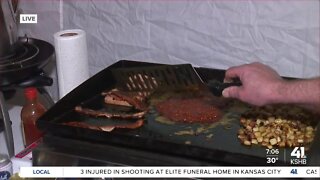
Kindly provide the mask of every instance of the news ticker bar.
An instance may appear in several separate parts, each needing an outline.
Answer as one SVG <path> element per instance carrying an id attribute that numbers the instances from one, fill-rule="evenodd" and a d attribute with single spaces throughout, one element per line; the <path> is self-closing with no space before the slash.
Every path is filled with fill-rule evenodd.
<path id="1" fill-rule="evenodd" d="M 260 178 L 264 177 L 273 178 L 320 178 L 320 167 L 295 166 L 289 167 L 265 166 L 267 167 L 250 167 L 246 166 L 242 167 L 209 167 L 205 166 L 197 167 L 171 166 L 156 166 L 158 167 L 152 166 L 143 167 L 139 166 L 135 167 L 114 166 L 110 167 L 71 167 L 37 167 L 20 167 L 19 177 L 32 178 L 105 178 L 109 177 L 116 178 L 191 178 L 189 177 L 198 178 L 208 178 L 212 177 L 219 178 Z"/>

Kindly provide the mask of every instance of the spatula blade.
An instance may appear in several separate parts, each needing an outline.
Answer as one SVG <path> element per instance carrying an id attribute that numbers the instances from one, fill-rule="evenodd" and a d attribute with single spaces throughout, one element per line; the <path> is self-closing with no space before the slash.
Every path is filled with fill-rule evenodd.
<path id="1" fill-rule="evenodd" d="M 186 88 L 191 86 L 198 85 L 203 83 L 199 75 L 194 73 L 194 70 L 191 64 L 181 64 L 177 65 L 162 65 L 146 67 L 119 68 L 113 69 L 112 70 L 113 75 L 117 82 L 117 86 L 129 91 L 153 91 L 159 88 L 168 88 L 169 90 Z"/>

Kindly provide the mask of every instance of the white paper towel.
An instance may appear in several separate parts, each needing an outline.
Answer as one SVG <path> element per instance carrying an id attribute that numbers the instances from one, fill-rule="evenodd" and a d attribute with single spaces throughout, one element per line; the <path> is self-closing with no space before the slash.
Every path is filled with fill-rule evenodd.
<path id="1" fill-rule="evenodd" d="M 58 79 L 59 89 L 59 93 L 60 99 L 87 79 L 89 78 L 88 58 L 87 49 L 86 38 L 86 34 L 83 30 L 77 29 L 72 29 L 70 30 L 66 30 L 58 32 L 54 34 L 54 40 L 56 55 L 57 65 Z"/>

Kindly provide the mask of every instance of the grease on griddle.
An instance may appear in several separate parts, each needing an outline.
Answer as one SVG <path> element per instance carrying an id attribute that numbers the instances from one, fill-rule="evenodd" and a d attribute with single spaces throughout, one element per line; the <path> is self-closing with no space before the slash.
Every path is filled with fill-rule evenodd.
<path id="1" fill-rule="evenodd" d="M 210 140 L 213 136 L 212 132 L 211 134 L 206 135 L 206 139 L 209 140 Z"/>
<path id="2" fill-rule="evenodd" d="M 173 134 L 178 135 L 193 135 L 191 136 L 196 135 L 195 131 L 192 129 L 188 129 L 190 130 L 184 130 L 178 131 Z"/>
<path id="3" fill-rule="evenodd" d="M 194 128 L 190 127 L 180 131 L 177 131 L 173 134 L 178 135 L 190 135 L 195 136 L 204 134 L 207 138 L 211 138 L 213 137 L 214 129 L 218 126 L 223 126 L 223 127 L 226 131 L 230 129 L 234 126 L 235 122 L 237 125 L 240 117 L 240 115 L 237 116 L 233 113 L 226 113 L 219 121 L 209 124 L 204 124 L 206 125 L 201 124 L 197 124 L 200 125 Z M 234 118 L 229 118 L 232 117 Z M 231 115 L 233 116 L 230 116 Z M 236 118 L 237 117 L 239 118 Z"/>
<path id="4" fill-rule="evenodd" d="M 161 116 L 157 116 L 155 119 L 155 121 L 159 122 L 159 123 L 171 125 L 175 124 L 176 123 L 172 121 L 165 117 Z"/>

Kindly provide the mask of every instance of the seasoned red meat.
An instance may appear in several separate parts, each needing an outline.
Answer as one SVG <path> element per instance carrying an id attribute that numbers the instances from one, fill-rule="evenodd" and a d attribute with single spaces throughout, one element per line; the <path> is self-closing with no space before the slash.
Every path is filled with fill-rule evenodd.
<path id="1" fill-rule="evenodd" d="M 206 99 L 199 98 L 179 99 L 172 98 L 161 102 L 156 105 L 156 108 L 161 115 L 173 121 L 181 122 L 196 123 L 209 123 L 217 121 L 221 117 L 221 113 L 219 109 L 208 100 Z"/>

